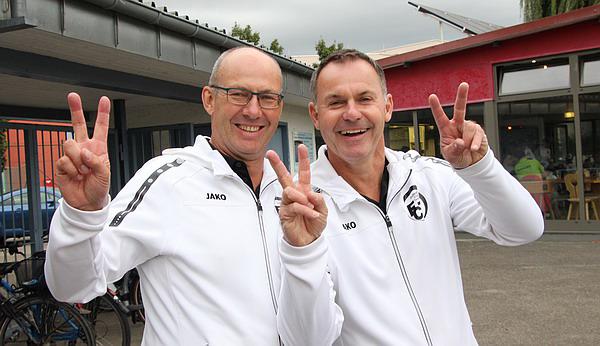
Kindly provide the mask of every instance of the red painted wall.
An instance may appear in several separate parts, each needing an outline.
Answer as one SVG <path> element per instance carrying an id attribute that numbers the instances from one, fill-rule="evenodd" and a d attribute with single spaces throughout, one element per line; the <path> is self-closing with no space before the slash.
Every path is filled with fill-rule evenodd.
<path id="1" fill-rule="evenodd" d="M 498 46 L 487 45 L 412 63 L 408 68 L 399 66 L 387 69 L 385 71 L 389 92 L 393 95 L 395 110 L 403 110 L 424 108 L 428 107 L 427 98 L 432 93 L 436 93 L 444 105 L 453 104 L 456 93 L 456 87 L 463 81 L 470 83 L 469 103 L 475 103 L 494 99 L 493 64 L 586 50 L 600 48 L 600 24 L 597 20 L 593 20 L 500 42 Z"/>

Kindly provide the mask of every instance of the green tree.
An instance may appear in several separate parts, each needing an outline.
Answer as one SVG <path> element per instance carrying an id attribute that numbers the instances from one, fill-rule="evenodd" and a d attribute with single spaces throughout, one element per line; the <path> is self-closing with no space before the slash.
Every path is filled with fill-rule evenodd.
<path id="1" fill-rule="evenodd" d="M 260 45 L 260 33 L 253 30 L 249 24 L 244 27 L 240 26 L 236 21 L 231 31 L 231 36 L 250 42 L 256 46 Z M 269 49 L 274 52 L 279 54 L 283 54 L 284 49 L 279 43 L 278 39 L 274 39 L 271 43 Z M 267 48 L 262 45 L 259 46 L 262 48 Z"/>
<path id="2" fill-rule="evenodd" d="M 281 55 L 282 54 L 283 54 L 284 49 L 280 44 L 278 40 L 279 39 L 274 39 L 271 43 L 269 49 L 274 52 Z"/>
<path id="3" fill-rule="evenodd" d="M 577 9 L 589 6 L 600 4 L 600 0 L 520 0 L 521 11 L 524 21 L 528 22 L 531 21 L 546 17 L 564 13 Z"/>
<path id="4" fill-rule="evenodd" d="M 250 25 L 246 25 L 243 29 L 236 21 L 231 31 L 231 36 L 253 43 L 254 45 L 258 45 L 260 40 L 260 33 L 253 31 Z"/>
<path id="5" fill-rule="evenodd" d="M 321 61 L 334 52 L 335 52 L 344 48 L 344 44 L 340 42 L 341 43 L 338 43 L 334 40 L 333 44 L 329 45 L 327 45 L 324 39 L 322 38 L 321 37 L 317 43 L 316 42 L 315 49 L 319 57 L 319 61 Z M 318 64 L 314 63 L 312 67 L 318 67 Z"/>

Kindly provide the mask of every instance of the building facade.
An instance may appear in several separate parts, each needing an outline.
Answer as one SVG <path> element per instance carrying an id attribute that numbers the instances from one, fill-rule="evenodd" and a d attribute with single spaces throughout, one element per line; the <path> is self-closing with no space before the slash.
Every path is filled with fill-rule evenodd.
<path id="1" fill-rule="evenodd" d="M 415 149 L 426 155 L 440 156 L 438 131 L 427 103 L 429 93 L 437 93 L 447 113 L 451 117 L 457 87 L 463 80 L 470 84 L 467 117 L 483 126 L 496 156 L 503 164 L 532 194 L 546 217 L 546 231 L 567 231 L 600 232 L 600 101 L 600 6 L 593 6 L 564 14 L 506 28 L 379 60 L 385 71 L 389 90 L 394 99 L 394 114 L 386 129 L 386 143 L 395 149 Z"/>
<path id="2" fill-rule="evenodd" d="M 232 47 L 252 45 L 229 36 L 226 32 L 149 2 L 134 0 L 0 0 L 0 147 L 3 159 L 0 186 L 2 190 L 0 246 L 7 238 L 19 236 L 32 240 L 36 249 L 40 249 L 49 219 L 55 208 L 54 161 L 61 155 L 62 143 L 72 137 L 66 95 L 73 90 L 81 95 L 89 126 L 93 127 L 97 103 L 104 94 L 112 100 L 111 126 L 109 136 L 109 148 L 112 165 L 112 181 L 111 194 L 115 194 L 144 162 L 160 153 L 164 148 L 190 145 L 198 134 L 210 135 L 210 120 L 201 103 L 201 88 L 206 85 L 214 63 L 220 53 Z M 307 114 L 310 77 L 313 69 L 293 59 L 265 50 L 281 65 L 284 79 L 284 108 L 278 131 L 269 146 L 277 151 L 291 170 L 295 168 L 294 143 L 304 142 L 309 146 L 311 158 L 315 156 L 313 125 Z M 25 197 L 15 198 L 16 191 L 23 192 Z"/>

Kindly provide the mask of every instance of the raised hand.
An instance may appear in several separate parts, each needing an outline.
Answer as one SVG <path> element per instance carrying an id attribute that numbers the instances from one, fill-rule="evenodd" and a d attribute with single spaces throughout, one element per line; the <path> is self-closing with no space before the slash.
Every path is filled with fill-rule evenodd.
<path id="1" fill-rule="evenodd" d="M 67 97 L 70 110 L 75 139 L 70 139 L 63 144 L 64 154 L 56 163 L 56 181 L 63 197 L 70 206 L 82 210 L 90 211 L 102 209 L 106 205 L 110 182 L 110 164 L 107 149 L 107 137 L 109 125 L 110 101 L 105 95 L 99 101 L 97 115 L 93 137 L 89 139 L 80 96 L 75 93 L 70 93 Z"/>
<path id="2" fill-rule="evenodd" d="M 442 156 L 455 168 L 459 169 L 467 167 L 477 162 L 483 158 L 487 152 L 488 148 L 488 142 L 484 131 L 479 125 L 472 121 L 465 121 L 465 118 L 469 85 L 464 82 L 459 85 L 454 108 L 454 115 L 452 120 L 449 119 L 443 110 L 438 98 L 435 94 L 429 95 L 429 101 L 440 135 L 440 143 Z"/>
<path id="3" fill-rule="evenodd" d="M 298 182 L 295 183 L 284 165 L 274 151 L 270 150 L 267 153 L 267 157 L 276 173 L 279 181 L 283 188 L 282 203 L 279 212 L 281 222 L 284 234 L 284 239 L 291 245 L 299 247 L 307 245 L 311 243 L 320 236 L 326 224 L 327 218 L 327 208 L 324 200 L 321 194 L 313 192 L 311 186 L 310 169 L 310 165 L 308 157 L 308 149 L 302 143 L 298 148 L 299 165 Z"/>

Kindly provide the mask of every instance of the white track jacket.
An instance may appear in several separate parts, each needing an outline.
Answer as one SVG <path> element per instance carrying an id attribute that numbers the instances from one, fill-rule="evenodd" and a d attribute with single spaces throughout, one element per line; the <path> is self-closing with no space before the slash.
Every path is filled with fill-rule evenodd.
<path id="1" fill-rule="evenodd" d="M 277 296 L 280 285 L 280 265 L 277 247 L 281 227 L 275 204 L 275 196 L 281 196 L 281 188 L 270 165 L 265 161 L 259 202 L 251 190 L 233 171 L 218 151 L 212 150 L 204 137 L 198 137 L 194 146 L 181 149 L 170 149 L 145 164 L 107 207 L 97 212 L 77 211 L 63 202 L 52 220 L 45 272 L 49 288 L 56 299 L 72 302 L 84 302 L 104 293 L 108 283 L 118 280 L 131 268 L 137 267 L 141 278 L 144 305 L 147 317 L 143 339 L 143 345 L 279 345 L 276 327 Z"/>
<path id="2" fill-rule="evenodd" d="M 490 239 L 501 245 L 515 245 L 527 243 L 540 237 L 544 226 L 541 212 L 527 191 L 503 169 L 490 150 L 481 161 L 470 167 L 455 172 L 445 161 L 429 157 L 421 157 L 415 152 L 403 153 L 386 149 L 389 177 L 386 214 L 359 194 L 337 174 L 325 156 L 323 145 L 319 152 L 319 158 L 311 167 L 313 185 L 325 195 L 329 211 L 327 227 L 322 236 L 310 245 L 298 249 L 281 240 L 280 251 L 284 268 L 278 322 L 284 345 L 346 345 L 477 345 L 464 297 L 454 231 L 464 231 Z"/>

